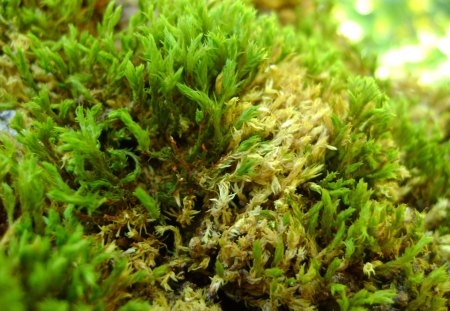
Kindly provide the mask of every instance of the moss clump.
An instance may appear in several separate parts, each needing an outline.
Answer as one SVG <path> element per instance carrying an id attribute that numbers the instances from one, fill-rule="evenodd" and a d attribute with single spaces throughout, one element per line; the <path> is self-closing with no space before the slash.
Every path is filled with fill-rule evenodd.
<path id="1" fill-rule="evenodd" d="M 371 72 L 372 64 L 348 64 L 359 55 L 333 35 L 333 26 L 324 13 L 332 6 L 309 2 L 289 20 L 294 26 L 279 26 L 275 16 L 260 15 L 247 4 L 237 1 L 175 1 L 141 1 L 129 10 L 133 16 L 123 16 L 121 6 L 103 1 L 11 1 L 0 4 L 0 106 L 4 116 L 13 116 L 0 136 L 0 301 L 11 310 L 225 310 L 232 305 L 258 309 L 447 310 L 449 298 L 448 249 L 449 148 L 447 114 L 433 115 L 446 100 L 431 100 L 426 110 L 438 120 L 434 128 L 424 121 L 417 127 L 415 95 L 398 93 L 393 85 L 380 86 L 374 79 L 357 74 Z"/>

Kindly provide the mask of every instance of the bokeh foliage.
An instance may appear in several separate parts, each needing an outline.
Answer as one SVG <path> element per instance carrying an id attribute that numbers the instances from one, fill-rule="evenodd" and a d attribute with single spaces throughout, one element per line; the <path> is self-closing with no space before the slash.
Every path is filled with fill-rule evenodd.
<path id="1" fill-rule="evenodd" d="M 402 63 L 404 58 L 410 58 L 411 50 L 400 50 L 405 47 L 412 47 L 418 55 L 404 65 L 392 69 L 391 74 L 397 78 L 409 75 L 419 78 L 425 72 L 430 75 L 444 76 L 447 81 L 443 83 L 437 79 L 432 79 L 434 83 L 448 84 L 449 77 L 438 67 L 450 63 L 450 7 L 447 0 L 427 0 L 423 1 L 409 0 L 361 0 L 357 1 L 337 1 L 333 12 L 342 24 L 349 20 L 356 23 L 360 27 L 362 32 L 361 37 L 356 40 L 361 51 L 366 54 L 372 54 L 380 56 L 380 66 L 393 66 L 392 61 L 388 64 L 383 64 L 383 55 L 398 49 L 397 63 Z"/>

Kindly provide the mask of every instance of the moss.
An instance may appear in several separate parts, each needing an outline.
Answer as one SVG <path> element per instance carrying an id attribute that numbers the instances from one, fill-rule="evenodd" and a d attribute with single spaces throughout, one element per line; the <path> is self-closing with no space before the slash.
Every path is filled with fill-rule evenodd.
<path id="1" fill-rule="evenodd" d="M 126 17 L 121 6 L 105 1 L 11 1 L 0 4 L 0 109 L 8 116 L 0 144 L 0 301 L 11 310 L 222 310 L 230 305 L 267 310 L 339 308 L 343 310 L 446 310 L 449 302 L 448 246 L 449 148 L 445 90 L 433 93 L 402 93 L 395 84 L 382 84 L 370 77 L 374 63 L 361 59 L 357 51 L 334 35 L 335 26 L 329 17 L 331 2 L 307 1 L 294 11 L 295 3 L 255 1 L 257 8 L 281 10 L 282 27 L 275 16 L 259 13 L 240 1 L 175 1 L 139 1 Z M 418 103 L 425 97 L 428 101 L 424 118 Z"/>

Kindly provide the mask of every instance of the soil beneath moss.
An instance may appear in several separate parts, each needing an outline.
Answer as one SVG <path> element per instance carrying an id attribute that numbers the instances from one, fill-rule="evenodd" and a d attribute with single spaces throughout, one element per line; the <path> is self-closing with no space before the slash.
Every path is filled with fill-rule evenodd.
<path id="1" fill-rule="evenodd" d="M 218 296 L 220 301 L 220 305 L 223 310 L 244 311 L 257 311 L 261 309 L 245 305 L 244 302 L 237 302 L 228 297 L 223 291 L 218 291 Z"/>

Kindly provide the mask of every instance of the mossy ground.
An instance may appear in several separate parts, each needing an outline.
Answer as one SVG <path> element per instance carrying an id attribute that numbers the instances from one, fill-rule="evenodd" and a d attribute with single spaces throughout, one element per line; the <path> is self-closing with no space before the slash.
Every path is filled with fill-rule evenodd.
<path id="1" fill-rule="evenodd" d="M 0 108 L 8 126 L 0 134 L 0 304 L 10 310 L 223 310 L 231 308 L 274 310 L 447 310 L 449 306 L 450 113 L 448 89 L 422 89 L 410 81 L 399 84 L 374 80 L 374 60 L 363 58 L 356 48 L 336 36 L 330 13 L 332 1 L 254 1 L 259 13 L 250 4 L 239 1 L 140 1 L 125 14 L 116 3 L 105 1 L 15 1 L 0 2 Z"/>

